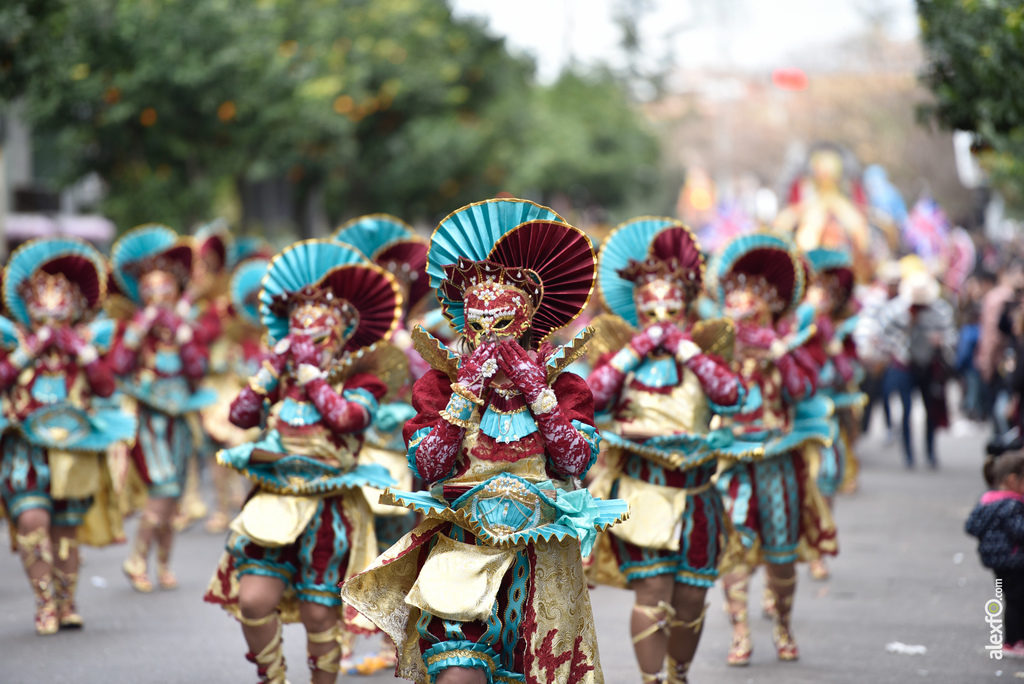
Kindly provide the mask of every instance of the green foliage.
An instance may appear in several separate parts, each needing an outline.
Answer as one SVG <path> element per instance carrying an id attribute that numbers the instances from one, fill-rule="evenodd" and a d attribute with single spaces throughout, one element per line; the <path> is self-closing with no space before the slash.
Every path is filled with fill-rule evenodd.
<path id="1" fill-rule="evenodd" d="M 994 183 L 1007 194 L 1007 199 L 1019 203 L 1024 199 L 1024 101 L 1016 86 L 1024 81 L 1024 6 L 1017 0 L 917 0 L 924 44 L 929 54 L 929 63 L 921 78 L 932 91 L 935 101 L 922 107 L 921 114 L 948 128 L 975 132 L 980 148 L 987 150 L 983 158 L 992 175 Z"/>
<path id="2" fill-rule="evenodd" d="M 510 55 L 502 40 L 489 36 L 475 20 L 455 20 L 444 0 L 80 0 L 70 3 L 46 0 L 56 10 L 22 30 L 39 36 L 39 26 L 63 25 L 60 61 L 7 60 L 29 76 L 26 93 L 37 134 L 53 138 L 68 181 L 94 170 L 108 183 L 109 195 L 102 208 L 121 228 L 156 219 L 183 228 L 208 218 L 229 192 L 256 181 L 286 179 L 294 190 L 296 219 L 310 194 L 322 191 L 328 213 L 334 220 L 368 211 L 388 211 L 409 219 L 433 220 L 456 207 L 506 191 L 539 197 L 585 189 L 588 202 L 614 204 L 648 186 L 658 149 L 617 82 L 606 74 L 567 74 L 552 88 L 534 84 L 532 62 Z"/>

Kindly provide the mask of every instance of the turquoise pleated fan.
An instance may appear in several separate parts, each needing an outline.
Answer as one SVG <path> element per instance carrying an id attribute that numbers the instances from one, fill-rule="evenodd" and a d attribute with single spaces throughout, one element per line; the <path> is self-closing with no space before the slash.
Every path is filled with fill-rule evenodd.
<path id="1" fill-rule="evenodd" d="M 259 292 L 262 279 L 266 276 L 269 259 L 253 258 L 238 266 L 233 273 L 230 283 L 230 293 L 231 301 L 237 313 L 253 326 L 260 327 L 261 323 L 258 303 L 251 301 L 251 294 Z"/>
<path id="2" fill-rule="evenodd" d="M 431 287 L 437 288 L 445 278 L 443 267 L 457 262 L 460 255 L 475 261 L 485 260 L 498 240 L 507 232 L 524 223 L 539 220 L 566 223 L 564 219 L 550 209 L 526 200 L 516 199 L 493 199 L 469 205 L 454 212 L 440 222 L 432 235 L 427 266 Z"/>
<path id="3" fill-rule="evenodd" d="M 407 239 L 415 234 L 412 228 L 402 220 L 387 214 L 379 213 L 359 217 L 344 224 L 333 234 L 333 239 L 345 243 L 354 247 L 371 261 L 384 249 L 399 240 Z"/>
<path id="4" fill-rule="evenodd" d="M 57 237 L 59 238 L 42 238 L 29 241 L 17 249 L 11 256 L 4 270 L 3 283 L 3 303 L 15 321 L 28 326 L 30 322 L 26 304 L 18 292 L 19 286 L 35 272 L 42 265 L 55 259 L 68 256 L 84 258 L 93 264 L 100 279 L 104 280 L 107 268 L 103 256 L 90 244 L 75 238 Z"/>
<path id="5" fill-rule="evenodd" d="M 625 268 L 630 260 L 641 261 L 647 258 L 651 242 L 657 234 L 667 227 L 681 225 L 679 221 L 667 218 L 641 217 L 619 225 L 608 237 L 601 248 L 598 259 L 598 288 L 605 306 L 612 312 L 634 326 L 639 324 L 634 302 L 634 283 L 623 279 L 618 275 L 618 271 Z"/>
<path id="6" fill-rule="evenodd" d="M 272 248 L 265 239 L 251 236 L 238 236 L 232 240 L 228 250 L 228 268 L 233 268 L 244 260 L 257 256 L 265 256 L 269 259 L 273 252 Z"/>
<path id="7" fill-rule="evenodd" d="M 134 302 L 139 303 L 138 280 L 124 269 L 126 265 L 160 253 L 172 247 L 179 239 L 177 234 L 173 229 L 161 224 L 152 223 L 141 225 L 125 233 L 113 246 L 110 258 L 114 277 L 121 291 Z"/>
<path id="8" fill-rule="evenodd" d="M 821 272 L 844 268 L 848 269 L 852 267 L 852 260 L 848 252 L 838 250 L 818 248 L 806 252 L 806 256 L 812 267 L 817 272 Z"/>
<path id="9" fill-rule="evenodd" d="M 363 255 L 351 246 L 330 240 L 307 240 L 288 247 L 271 260 L 259 295 L 261 320 L 266 327 L 272 344 L 286 336 L 288 332 L 288 319 L 273 314 L 271 307 L 273 297 L 289 292 L 295 292 L 308 285 L 317 283 L 332 269 L 340 265 L 367 263 Z"/>

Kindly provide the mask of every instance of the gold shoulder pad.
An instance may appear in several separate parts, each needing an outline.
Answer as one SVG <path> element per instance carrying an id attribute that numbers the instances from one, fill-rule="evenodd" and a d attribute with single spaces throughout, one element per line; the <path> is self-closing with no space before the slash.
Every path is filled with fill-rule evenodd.
<path id="1" fill-rule="evenodd" d="M 415 325 L 411 332 L 413 347 L 433 369 L 446 373 L 453 382 L 457 381 L 458 357 L 452 351 L 439 340 L 431 334 L 421 325 Z"/>
<path id="2" fill-rule="evenodd" d="M 328 373 L 328 384 L 335 385 L 342 382 L 347 378 L 359 373 L 367 373 L 377 377 L 387 386 L 387 393 L 379 402 L 383 404 L 391 401 L 409 380 L 410 376 L 408 360 L 404 352 L 395 345 L 385 341 L 380 341 L 347 355 L 344 359 L 333 364 Z"/>
<path id="3" fill-rule="evenodd" d="M 605 313 L 596 317 L 591 321 L 590 326 L 595 331 L 586 349 L 588 363 L 593 367 L 601 356 L 609 352 L 617 352 L 629 343 L 636 332 L 634 328 L 619 316 L 609 313 Z"/>
<path id="4" fill-rule="evenodd" d="M 691 328 L 691 336 L 694 342 L 706 353 L 713 354 L 722 358 L 727 361 L 732 359 L 735 340 L 735 323 L 730 319 L 725 317 L 699 321 Z"/>

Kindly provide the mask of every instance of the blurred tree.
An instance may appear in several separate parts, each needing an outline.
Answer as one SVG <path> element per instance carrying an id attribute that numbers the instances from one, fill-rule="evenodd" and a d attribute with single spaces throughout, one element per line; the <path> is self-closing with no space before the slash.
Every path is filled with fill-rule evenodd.
<path id="1" fill-rule="evenodd" d="M 68 0 L 5 0 L 0 6 L 0 103 L 15 101 L 24 93 L 31 79 L 47 74 L 59 68 L 65 56 L 64 50 L 59 49 L 66 34 Z"/>
<path id="2" fill-rule="evenodd" d="M 641 188 L 636 165 L 649 166 L 657 155 L 656 145 L 626 101 L 623 89 L 605 74 L 586 78 L 571 74 L 551 89 L 535 85 L 531 61 L 510 55 L 502 40 L 489 36 L 476 20 L 455 20 L 445 0 L 81 0 L 60 7 L 62 64 L 37 68 L 26 62 L 29 110 L 39 134 L 53 137 L 69 181 L 93 170 L 110 186 L 103 210 L 123 228 L 154 219 L 185 228 L 208 218 L 226 193 L 242 206 L 240 220 L 251 228 L 262 188 L 284 186 L 290 199 L 289 215 L 309 233 L 312 225 L 368 211 L 388 211 L 410 219 L 434 219 L 464 203 L 492 196 L 502 190 L 538 197 L 583 185 L 591 202 L 612 203 Z"/>
<path id="3" fill-rule="evenodd" d="M 935 101 L 922 106 L 921 115 L 934 120 L 946 128 L 973 131 L 982 154 L 982 161 L 992 173 L 993 181 L 1004 193 L 1009 203 L 1024 206 L 1024 102 L 1015 86 L 1024 80 L 1024 5 L 1018 0 L 917 0 L 924 44 L 928 51 L 930 60 L 922 76 L 924 82 L 932 91 Z"/>

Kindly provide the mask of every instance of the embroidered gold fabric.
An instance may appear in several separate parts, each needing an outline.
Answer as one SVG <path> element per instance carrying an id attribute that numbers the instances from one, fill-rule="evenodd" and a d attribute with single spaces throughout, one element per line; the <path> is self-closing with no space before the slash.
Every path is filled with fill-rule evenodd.
<path id="1" fill-rule="evenodd" d="M 363 464 L 371 463 L 384 466 L 396 482 L 395 488 L 399 490 L 412 491 L 412 472 L 408 466 L 406 454 L 371 446 L 365 444 L 359 454 L 359 462 Z M 408 511 L 402 507 L 380 504 L 379 500 L 383 490 L 367 486 L 361 486 L 364 496 L 374 516 L 398 516 L 405 515 Z"/>
<path id="2" fill-rule="evenodd" d="M 317 511 L 320 501 L 317 497 L 279 495 L 261 490 L 247 502 L 240 513 L 230 524 L 230 529 L 251 539 L 259 545 L 269 547 L 280 547 L 294 542 L 301 534 Z"/>
<path id="3" fill-rule="evenodd" d="M 514 561 L 519 547 L 502 548 L 482 547 L 455 541 L 444 535 L 438 535 L 436 545 L 431 550 L 405 600 L 407 604 L 446 619 L 462 621 L 485 620 L 489 617 L 504 575 Z"/>
<path id="4" fill-rule="evenodd" d="M 47 455 L 50 471 L 50 493 L 53 499 L 86 498 L 95 494 L 101 485 L 100 460 L 102 454 L 94 452 L 73 452 L 49 449 Z"/>
<path id="5" fill-rule="evenodd" d="M 617 497 L 629 502 L 630 518 L 609 530 L 618 538 L 644 548 L 679 550 L 682 516 L 685 509 L 688 490 L 651 484 L 625 475 L 619 475 Z"/>
<path id="6" fill-rule="evenodd" d="M 709 405 L 699 380 L 694 373 L 687 368 L 682 368 L 682 380 L 668 395 L 624 387 L 622 393 L 622 404 L 627 407 L 624 413 L 617 416 L 615 431 L 627 437 L 636 436 L 641 438 L 682 432 L 701 433 L 707 432 L 711 416 Z"/>

